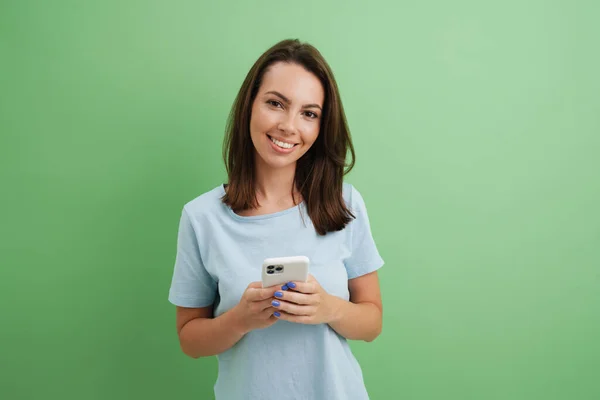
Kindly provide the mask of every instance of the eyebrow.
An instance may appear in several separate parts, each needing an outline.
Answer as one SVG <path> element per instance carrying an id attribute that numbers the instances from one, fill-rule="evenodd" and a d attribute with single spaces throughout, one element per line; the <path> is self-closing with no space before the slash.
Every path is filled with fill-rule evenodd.
<path id="1" fill-rule="evenodd" d="M 266 94 L 273 94 L 279 97 L 285 102 L 288 104 L 292 103 L 291 102 L 289 99 L 282 94 L 276 91 L 270 91 L 265 93 Z M 317 108 L 321 110 L 322 111 L 321 105 L 320 107 L 318 104 L 307 104 L 302 107 L 305 108 Z"/>

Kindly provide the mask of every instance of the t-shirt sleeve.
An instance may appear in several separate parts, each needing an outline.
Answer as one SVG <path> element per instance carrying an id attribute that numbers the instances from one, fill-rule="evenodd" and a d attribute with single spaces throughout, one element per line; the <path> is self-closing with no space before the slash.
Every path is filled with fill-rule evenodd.
<path id="1" fill-rule="evenodd" d="M 184 206 L 181 216 L 178 230 L 177 249 L 175 264 L 168 299 L 171 303 L 178 306 L 194 308 L 205 307 L 212 305 L 215 299 L 217 291 L 217 285 L 215 281 L 207 271 L 202 261 L 196 233 L 187 211 Z"/>
<path id="2" fill-rule="evenodd" d="M 360 193 L 351 185 L 351 193 L 350 206 L 355 218 L 348 226 L 350 230 L 350 239 L 351 255 L 345 260 L 345 264 L 349 280 L 367 274 L 376 270 L 384 265 L 384 261 L 379 253 L 371 232 L 369 220 L 365 203 Z"/>

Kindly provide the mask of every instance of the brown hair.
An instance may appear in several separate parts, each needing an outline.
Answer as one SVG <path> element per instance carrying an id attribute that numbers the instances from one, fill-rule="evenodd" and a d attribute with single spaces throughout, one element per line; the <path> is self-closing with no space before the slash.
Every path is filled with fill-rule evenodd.
<path id="1" fill-rule="evenodd" d="M 255 208 L 257 203 L 254 181 L 254 150 L 249 128 L 252 106 L 261 84 L 263 76 L 269 66 L 277 62 L 282 62 L 298 64 L 316 76 L 323 86 L 325 95 L 319 134 L 310 149 L 297 161 L 295 177 L 295 183 L 303 198 L 310 218 L 318 234 L 324 235 L 328 232 L 341 230 L 355 217 L 347 207 L 342 196 L 343 178 L 353 167 L 355 162 L 355 154 L 346 118 L 333 72 L 318 50 L 308 43 L 302 43 L 297 39 L 288 39 L 277 43 L 260 56 L 248 73 L 235 100 L 227 122 L 225 139 L 223 145 L 223 155 L 229 179 L 222 201 L 236 211 Z M 346 156 L 349 149 L 351 156 L 350 162 L 346 164 Z"/>

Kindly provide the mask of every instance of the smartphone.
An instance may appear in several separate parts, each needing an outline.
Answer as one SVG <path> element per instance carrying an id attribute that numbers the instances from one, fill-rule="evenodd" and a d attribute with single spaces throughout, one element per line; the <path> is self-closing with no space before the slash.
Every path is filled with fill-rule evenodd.
<path id="1" fill-rule="evenodd" d="M 294 256 L 290 257 L 284 257 L 268 258 L 263 261 L 262 270 L 262 288 L 277 285 L 281 285 L 291 281 L 299 281 L 306 282 L 308 278 L 310 260 L 305 256 Z"/>

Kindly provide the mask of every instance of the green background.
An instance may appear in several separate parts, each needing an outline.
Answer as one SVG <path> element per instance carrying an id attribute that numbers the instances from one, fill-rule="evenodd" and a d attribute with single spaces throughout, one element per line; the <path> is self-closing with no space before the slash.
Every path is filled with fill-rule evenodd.
<path id="1" fill-rule="evenodd" d="M 192 360 L 180 351 L 175 330 L 174 308 L 167 300 L 175 253 L 177 223 L 183 204 L 226 179 L 220 152 L 226 116 L 248 69 L 262 52 L 282 38 L 298 38 L 319 48 L 336 74 L 357 150 L 357 168 L 346 178 L 364 194 L 377 244 L 387 264 L 381 271 L 384 306 L 384 333 L 373 343 L 353 343 L 372 399 L 562 399 L 600 399 L 600 105 L 599 6 L 594 1 L 428 1 L 314 2 L 82 1 L 5 1 L 0 2 L 0 177 L 2 182 L 0 256 L 0 397 L 7 399 L 120 399 L 211 398 L 217 368 L 215 358 Z"/>

